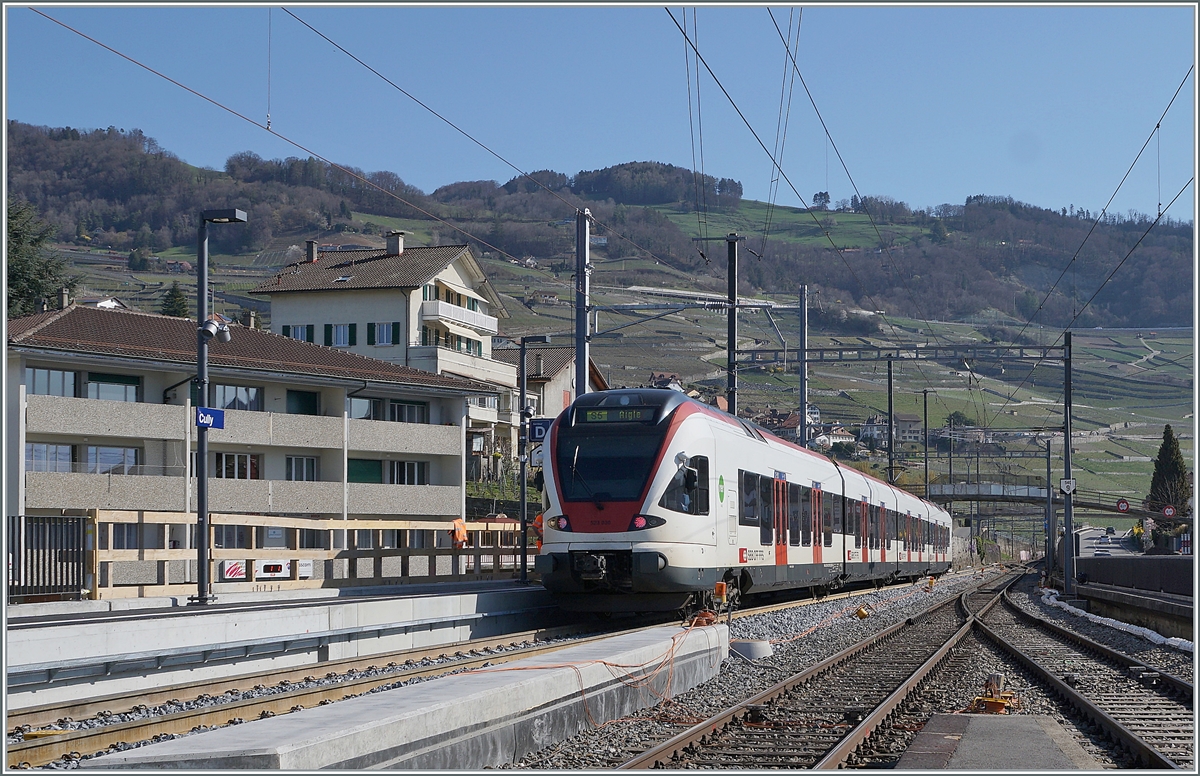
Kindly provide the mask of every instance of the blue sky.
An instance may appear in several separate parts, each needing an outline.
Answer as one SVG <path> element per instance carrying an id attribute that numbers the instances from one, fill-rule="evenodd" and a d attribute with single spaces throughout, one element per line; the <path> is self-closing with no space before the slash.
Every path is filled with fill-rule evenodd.
<path id="1" fill-rule="evenodd" d="M 903 199 L 915 208 L 961 202 L 971 194 L 1005 195 L 1044 207 L 1103 208 L 1196 58 L 1194 5 L 1063 7 L 816 6 L 804 7 L 796 61 L 860 192 Z M 296 14 L 524 170 L 551 169 L 568 174 L 630 161 L 652 160 L 693 166 L 684 41 L 663 7 L 375 7 L 288 6 Z M 514 172 L 274 6 L 117 7 L 40 5 L 38 9 L 259 122 L 265 121 L 269 96 L 273 129 L 331 160 L 370 171 L 389 170 L 426 192 L 459 180 L 512 178 Z M 268 159 L 308 154 L 112 54 L 22 6 L 5 7 L 5 118 L 51 126 L 138 128 L 188 163 L 220 169 L 230 154 L 250 150 Z M 784 64 L 783 46 L 765 7 L 699 7 L 699 50 L 767 146 L 774 147 Z M 1156 212 L 1160 187 L 1164 206 L 1195 172 L 1195 72 L 1162 123 L 1161 142 L 1152 141 L 1110 210 Z M 699 84 L 705 172 L 740 180 L 749 198 L 767 199 L 772 164 L 707 72 Z M 782 168 L 805 200 L 826 189 L 835 202 L 854 193 L 797 81 Z M 1169 213 L 1182 221 L 1193 217 L 1193 187 Z M 786 31 L 790 8 L 773 7 L 776 20 Z M 778 202 L 801 204 L 784 183 Z"/>

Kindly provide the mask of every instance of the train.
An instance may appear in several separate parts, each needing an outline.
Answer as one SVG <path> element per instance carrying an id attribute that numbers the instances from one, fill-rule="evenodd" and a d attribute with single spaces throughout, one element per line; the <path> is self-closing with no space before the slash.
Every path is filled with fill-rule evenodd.
<path id="1" fill-rule="evenodd" d="M 543 543 L 534 565 L 556 605 L 565 610 L 597 613 L 686 611 L 713 607 L 716 583 L 724 582 L 727 599 L 734 607 L 743 595 L 800 588 L 834 589 L 859 581 L 885 582 L 945 573 L 952 563 L 952 517 L 938 506 L 862 472 L 776 436 L 758 426 L 674 390 L 637 388 L 601 391 L 580 396 L 551 424 L 542 453 Z"/>

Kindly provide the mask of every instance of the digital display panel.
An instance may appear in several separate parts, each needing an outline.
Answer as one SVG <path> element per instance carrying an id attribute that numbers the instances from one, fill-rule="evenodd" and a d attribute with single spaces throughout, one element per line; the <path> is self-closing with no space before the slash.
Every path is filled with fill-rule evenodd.
<path id="1" fill-rule="evenodd" d="M 577 421 L 587 423 L 632 422 L 652 422 L 657 408 L 646 406 L 625 406 L 621 407 L 610 407 L 584 408 L 577 415 Z"/>

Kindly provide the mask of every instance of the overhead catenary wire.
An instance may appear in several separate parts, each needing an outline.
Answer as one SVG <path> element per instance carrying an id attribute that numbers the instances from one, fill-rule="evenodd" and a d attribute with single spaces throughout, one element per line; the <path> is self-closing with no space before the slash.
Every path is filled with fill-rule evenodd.
<path id="1" fill-rule="evenodd" d="M 846 163 L 839 150 L 810 90 L 796 61 L 794 49 L 788 44 L 788 38 L 784 36 L 770 8 L 767 8 L 768 12 L 776 31 L 784 45 L 786 55 L 792 66 L 793 71 L 798 78 L 808 97 L 824 133 L 827 145 L 825 153 L 829 153 L 827 148 L 831 145 L 852 187 L 859 198 L 860 202 L 863 201 L 863 196 L 852 176 Z M 904 272 L 897 272 L 908 298 L 917 311 L 919 318 L 928 328 L 930 320 L 915 296 Z M 864 204 L 863 211 L 867 216 L 882 249 L 887 252 L 889 263 L 893 268 L 896 264 L 895 258 L 889 245 L 884 241 L 873 216 Z M 918 369 L 924 381 L 929 385 L 929 379 L 918 363 Z M 935 329 L 931 329 L 935 339 L 940 345 L 942 342 Z M 882 307 L 872 299 L 873 306 L 878 310 Z M 846 259 L 842 257 L 844 264 Z M 842 252 L 838 251 L 840 257 Z M 829 236 L 827 231 L 825 236 Z M 976 404 L 978 410 L 978 402 Z"/>
<path id="2" fill-rule="evenodd" d="M 1061 272 L 1044 296 L 1035 310 L 1021 328 L 1018 333 L 1014 338 L 1014 341 L 1019 341 L 1033 321 L 1042 310 L 1058 286 L 1062 281 L 1067 272 L 1073 268 L 1076 259 L 1105 215 L 1139 160 L 1152 140 L 1158 132 L 1162 122 L 1170 110 L 1185 84 L 1192 75 L 1194 70 L 1194 64 L 1189 68 L 1157 122 L 1154 129 L 1150 132 L 1135 158 L 1118 184 L 1104 207 L 1093 222 L 1087 233 L 1081 242 L 1080 246 L 1076 249 L 1071 258 Z M 1164 212 L 1160 206 L 1160 211 L 1151 228 L 1160 220 Z M 996 415 L 1003 411 L 1007 405 L 1007 403 L 1001 405 L 997 410 Z M 1073 315 L 1071 323 L 1075 323 L 1081 311 Z M 1138 241 L 1138 245 L 1146 235 L 1144 233 Z M 1024 386 L 1024 379 L 1018 387 Z M 1121 264 L 1126 260 L 1122 259 Z M 1073 305 L 1074 303 L 1074 293 L 1073 296 Z M 1186 191 L 1187 184 L 1184 188 Z M 1057 342 L 1058 338 L 1054 341 Z"/>
<path id="3" fill-rule="evenodd" d="M 782 164 L 794 90 L 795 70 L 789 67 L 787 46 L 785 52 L 779 105 L 776 128 L 775 155 Z M 758 256 L 764 255 L 771 228 L 779 185 L 779 177 L 772 165 L 769 185 L 767 206 L 762 239 Z M 803 8 L 801 8 L 796 24 L 794 46 L 798 47 L 799 38 L 802 21 Z M 790 8 L 788 21 L 789 39 L 791 38 L 792 20 L 793 12 Z"/>
<path id="4" fill-rule="evenodd" d="M 313 150 L 273 129 L 268 129 L 265 125 L 139 61 L 35 8 L 28 9 L 143 69 L 202 99 L 236 117 L 263 130 L 368 186 L 403 203 L 434 220 L 447 226 L 515 261 L 516 257 L 466 230 L 430 212 L 341 165 L 335 163 Z"/>
<path id="5" fill-rule="evenodd" d="M 688 108 L 689 122 L 689 138 L 691 147 L 694 208 L 697 219 L 697 235 L 703 238 L 707 238 L 707 208 L 701 211 L 701 180 L 697 169 L 696 135 L 692 97 L 691 53 L 685 42 L 684 49 L 685 73 L 687 81 Z M 707 265 L 711 260 L 701 248 L 696 248 Z M 696 99 L 699 103 L 699 87 L 698 78 L 699 74 L 697 71 L 697 91 Z M 686 8 L 682 14 L 686 26 Z"/>
<path id="6" fill-rule="evenodd" d="M 499 160 L 519 174 L 578 213 L 583 209 L 581 205 L 571 202 L 466 131 L 338 43 L 288 9 L 281 9 L 298 22 L 341 52 L 459 133 L 476 145 Z M 620 232 L 613 226 L 604 223 L 592 216 L 592 220 L 596 225 L 605 229 L 639 250 L 664 263 L 669 262 Z"/>

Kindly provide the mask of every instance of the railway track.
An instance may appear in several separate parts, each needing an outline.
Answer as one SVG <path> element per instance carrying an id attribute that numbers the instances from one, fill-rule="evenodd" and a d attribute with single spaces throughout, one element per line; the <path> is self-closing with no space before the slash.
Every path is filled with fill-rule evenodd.
<path id="1" fill-rule="evenodd" d="M 35 767 L 148 740 L 192 732 L 198 729 L 233 724 L 326 704 L 400 682 L 498 664 L 550 652 L 586 641 L 612 637 L 612 632 L 562 643 L 534 644 L 517 648 L 523 642 L 574 636 L 595 629 L 595 625 L 572 625 L 421 649 L 397 652 L 195 682 L 12 711 L 7 716 L 8 735 L 25 739 L 7 744 L 8 767 Z M 733 613 L 736 618 L 812 603 L 812 599 L 749 608 Z M 646 618 L 637 618 L 637 626 L 620 628 L 624 632 L 663 624 L 661 616 L 646 626 Z M 865 590 L 835 594 L 819 600 L 827 601 L 871 593 Z M 221 694 L 237 698 L 246 692 L 258 696 L 213 703 Z M 80 729 L 67 729 L 74 720 L 91 720 L 91 726 Z M 321 676 L 329 681 L 313 688 Z M 429 661 L 441 661 L 433 666 L 421 665 Z M 111 721 L 123 717 L 133 717 L 125 721 Z"/>
<path id="2" fill-rule="evenodd" d="M 1145 767 L 1193 770 L 1195 766 L 1193 688 L 1185 679 L 1148 667 L 1137 660 L 1022 610 L 1005 596 L 1005 606 L 996 606 L 977 624 L 980 631 L 1101 728 Z"/>
<path id="3" fill-rule="evenodd" d="M 951 601 L 944 602 L 852 646 L 757 695 L 687 729 L 620 765 L 621 769 L 664 768 L 837 768 L 936 666 L 970 630 L 973 612 L 983 610 L 997 599 L 1003 587 L 1019 577 L 1015 573 Z"/>

